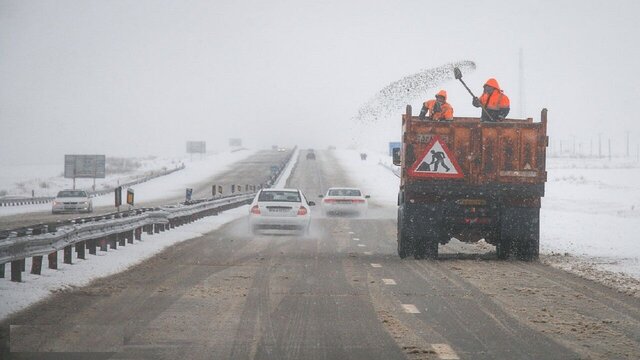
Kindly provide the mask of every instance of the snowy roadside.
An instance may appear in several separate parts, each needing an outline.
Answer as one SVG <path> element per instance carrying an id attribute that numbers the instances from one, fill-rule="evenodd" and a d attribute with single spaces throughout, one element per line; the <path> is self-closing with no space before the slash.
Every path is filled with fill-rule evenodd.
<path id="1" fill-rule="evenodd" d="M 23 273 L 23 283 L 15 283 L 8 280 L 10 276 L 10 268 L 5 275 L 5 279 L 0 280 L 0 320 L 45 298 L 53 293 L 67 289 L 86 285 L 95 279 L 108 276 L 125 270 L 153 256 L 168 247 L 183 241 L 202 236 L 221 227 L 222 225 L 243 217 L 248 214 L 248 204 L 241 207 L 220 213 L 216 216 L 207 217 L 171 230 L 150 236 L 143 235 L 143 240 L 121 247 L 92 255 L 86 260 L 78 259 L 74 251 L 71 265 L 58 262 L 59 269 L 55 271 L 43 271 L 41 275 L 31 275 L 28 271 Z M 185 183 L 194 183 L 212 175 L 212 173 L 221 172 L 234 162 L 251 154 L 244 152 L 238 153 L 230 153 L 224 157 L 218 156 L 215 161 L 202 162 L 191 167 L 192 171 L 186 171 L 177 179 L 165 179 L 158 184 L 149 184 L 147 191 L 155 193 L 160 189 L 183 192 Z M 297 157 L 292 157 L 291 161 L 287 166 L 290 170 L 295 164 Z M 25 268 L 30 269 L 32 258 L 27 258 Z M 291 171 L 280 178 L 286 183 Z"/>
<path id="2" fill-rule="evenodd" d="M 541 262 L 602 283 L 626 293 L 640 296 L 640 247 L 636 230 L 640 219 L 640 183 L 633 179 L 640 179 L 640 165 L 623 160 L 607 162 L 607 166 L 594 166 L 593 159 L 565 159 L 549 158 L 547 162 L 549 175 L 541 212 Z M 399 179 L 389 168 L 393 168 L 389 155 L 368 151 L 367 161 L 360 160 L 360 150 L 337 150 L 335 155 L 345 169 L 351 169 L 348 173 L 353 182 L 372 195 L 372 201 L 395 210 Z"/>
<path id="3" fill-rule="evenodd" d="M 229 151 L 216 154 L 205 155 L 204 157 L 185 161 L 185 169 L 168 175 L 156 178 L 152 180 L 130 187 L 135 190 L 135 195 L 137 202 L 158 200 L 169 198 L 178 198 L 184 195 L 185 188 L 189 186 L 227 169 L 235 163 L 255 153 L 255 150 L 246 150 L 233 152 Z M 0 216 L 28 213 L 31 212 L 43 212 L 51 210 L 51 204 L 37 204 L 31 205 L 5 207 L 0 207 Z M 93 198 L 93 203 L 94 207 L 111 205 L 113 202 L 113 194 L 107 194 Z M 118 178 L 114 177 L 106 180 L 109 181 L 104 183 L 112 187 L 118 185 Z M 68 183 L 70 179 L 64 179 Z"/>

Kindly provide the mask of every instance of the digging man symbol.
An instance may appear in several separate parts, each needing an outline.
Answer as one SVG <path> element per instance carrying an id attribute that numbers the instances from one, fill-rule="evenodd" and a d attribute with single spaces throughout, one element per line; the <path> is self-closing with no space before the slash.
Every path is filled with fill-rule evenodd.
<path id="1" fill-rule="evenodd" d="M 431 150 L 431 161 L 427 163 L 426 161 L 421 164 L 416 171 L 432 171 L 437 172 L 440 164 L 448 173 L 451 169 L 446 165 L 445 160 L 445 154 L 441 151 Z M 431 165 L 433 165 L 435 169 L 431 170 Z"/>

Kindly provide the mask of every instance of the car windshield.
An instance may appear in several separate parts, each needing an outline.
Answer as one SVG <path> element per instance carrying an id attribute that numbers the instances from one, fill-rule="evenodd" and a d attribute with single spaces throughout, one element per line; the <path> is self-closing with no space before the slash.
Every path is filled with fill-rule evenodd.
<path id="1" fill-rule="evenodd" d="M 361 196 L 361 192 L 359 190 L 355 189 L 330 189 L 328 195 L 331 196 Z"/>
<path id="2" fill-rule="evenodd" d="M 299 192 L 295 191 L 262 191 L 259 196 L 258 201 L 263 201 L 284 202 L 301 202 L 301 198 Z"/>
<path id="3" fill-rule="evenodd" d="M 83 191 L 60 191 L 57 195 L 57 197 L 87 197 L 86 193 Z"/>

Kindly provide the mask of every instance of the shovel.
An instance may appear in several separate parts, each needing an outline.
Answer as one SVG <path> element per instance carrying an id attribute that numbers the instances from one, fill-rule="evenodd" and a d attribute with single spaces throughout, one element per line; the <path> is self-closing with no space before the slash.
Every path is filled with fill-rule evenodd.
<path id="1" fill-rule="evenodd" d="M 457 67 L 454 67 L 454 75 L 455 79 L 459 80 L 475 100 L 477 98 L 476 97 L 462 79 L 462 74 L 461 70 Z M 492 122 L 496 122 L 495 121 L 491 115 L 489 114 L 484 105 L 480 104 L 482 108 L 483 111 Z"/>

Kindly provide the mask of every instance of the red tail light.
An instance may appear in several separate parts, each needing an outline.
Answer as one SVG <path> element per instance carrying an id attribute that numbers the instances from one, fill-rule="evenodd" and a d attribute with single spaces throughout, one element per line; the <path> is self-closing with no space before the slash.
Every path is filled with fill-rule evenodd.
<path id="1" fill-rule="evenodd" d="M 366 201 L 362 199 L 354 199 L 353 198 L 352 203 L 363 203 Z"/>
<path id="2" fill-rule="evenodd" d="M 334 203 L 337 201 L 334 199 L 324 199 L 324 202 L 327 203 Z"/>
<path id="3" fill-rule="evenodd" d="M 306 208 L 302 206 L 301 206 L 298 211 L 297 215 L 300 216 L 306 215 L 308 212 Z"/>
<path id="4" fill-rule="evenodd" d="M 260 215 L 261 213 L 258 205 L 256 205 L 251 208 L 250 213 L 253 214 Z"/>

